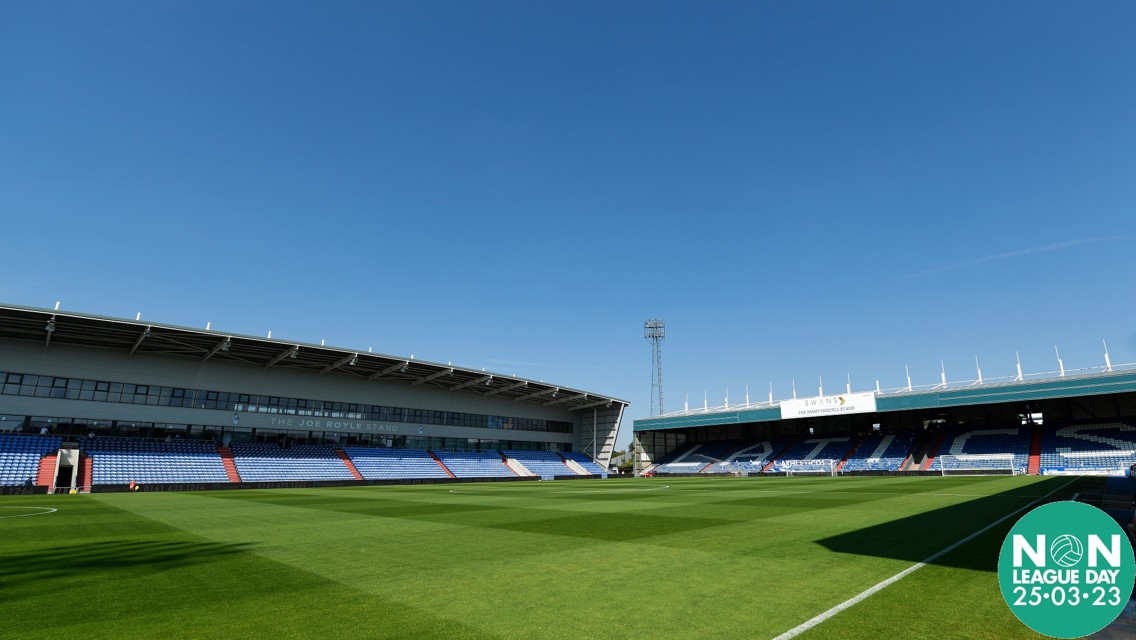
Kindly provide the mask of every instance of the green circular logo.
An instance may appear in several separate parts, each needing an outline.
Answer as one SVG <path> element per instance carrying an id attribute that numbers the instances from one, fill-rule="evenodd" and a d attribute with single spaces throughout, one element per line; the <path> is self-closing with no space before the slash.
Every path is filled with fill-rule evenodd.
<path id="1" fill-rule="evenodd" d="M 1038 633 L 1057 638 L 1077 638 L 1097 632 L 1115 620 L 1128 602 L 1136 576 L 1136 562 L 1128 537 L 1114 519 L 1096 507 L 1077 502 L 1056 502 L 1035 508 L 1017 522 L 1004 540 L 999 557 L 998 576 L 1002 594 L 1011 610 L 1020 621 Z"/>

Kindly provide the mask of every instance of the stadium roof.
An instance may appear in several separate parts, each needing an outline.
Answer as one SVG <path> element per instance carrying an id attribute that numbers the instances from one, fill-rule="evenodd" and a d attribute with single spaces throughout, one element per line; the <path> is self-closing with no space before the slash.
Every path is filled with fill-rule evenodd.
<path id="1" fill-rule="evenodd" d="M 306 343 L 248 336 L 219 331 L 196 329 L 136 320 L 129 320 L 43 309 L 0 305 L 0 338 L 36 341 L 48 348 L 53 344 L 61 344 L 113 349 L 127 352 L 179 356 L 202 360 L 228 360 L 269 368 L 301 369 L 321 374 L 351 375 L 367 379 L 400 382 L 413 386 L 430 385 L 451 391 L 501 397 L 545 406 L 576 410 L 630 404 L 623 400 L 570 388 L 506 375 L 401 357 Z"/>
<path id="2" fill-rule="evenodd" d="M 1136 392 L 1136 368 L 1132 365 L 1121 365 L 1103 370 L 1089 370 L 1085 373 L 1070 373 L 1058 376 L 990 383 L 974 381 L 962 386 L 939 385 L 925 390 L 899 390 L 876 394 L 876 413 L 941 409 L 963 406 L 1017 402 L 1028 402 L 1053 399 Z M 780 403 L 763 402 L 759 404 L 741 405 L 684 411 L 657 417 L 635 420 L 634 431 L 647 431 L 748 423 L 781 421 Z"/>

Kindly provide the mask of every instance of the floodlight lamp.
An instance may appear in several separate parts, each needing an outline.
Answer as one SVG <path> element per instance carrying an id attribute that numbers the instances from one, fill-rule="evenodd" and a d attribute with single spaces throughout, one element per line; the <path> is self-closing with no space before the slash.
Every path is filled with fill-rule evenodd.
<path id="1" fill-rule="evenodd" d="M 358 360 L 358 356 L 354 355 L 348 362 L 348 366 L 353 366 L 357 364 Z"/>
<path id="2" fill-rule="evenodd" d="M 55 324 L 54 317 L 47 322 L 45 329 L 46 332 L 53 332 L 55 329 Z"/>

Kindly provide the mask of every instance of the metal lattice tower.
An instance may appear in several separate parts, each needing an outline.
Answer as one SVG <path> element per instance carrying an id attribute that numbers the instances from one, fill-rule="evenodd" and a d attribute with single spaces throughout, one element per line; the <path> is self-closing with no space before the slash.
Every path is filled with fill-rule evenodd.
<path id="1" fill-rule="evenodd" d="M 665 322 L 657 319 L 652 319 L 644 322 L 644 338 L 652 343 L 651 409 L 651 416 L 662 415 L 664 410 L 662 363 L 662 355 L 661 346 L 665 338 Z"/>

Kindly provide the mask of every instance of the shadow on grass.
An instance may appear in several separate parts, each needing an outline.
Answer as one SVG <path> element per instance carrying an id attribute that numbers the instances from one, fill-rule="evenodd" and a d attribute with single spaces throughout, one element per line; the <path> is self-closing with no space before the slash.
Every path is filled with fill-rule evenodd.
<path id="1" fill-rule="evenodd" d="M 982 529 L 1069 482 L 1069 478 L 1053 478 L 1023 487 L 891 521 L 819 540 L 818 544 L 834 552 L 897 559 L 917 563 Z M 932 564 L 988 572 L 997 571 L 997 557 L 1004 535 L 1026 511 L 1022 511 L 978 538 L 984 541 L 983 545 L 966 545 L 935 560 Z M 1054 494 L 1053 499 L 1068 499 L 1059 492 Z"/>
<path id="2" fill-rule="evenodd" d="M 125 570 L 151 572 L 163 571 L 175 568 L 222 561 L 230 556 L 252 550 L 253 545 L 180 541 L 120 540 L 45 547 L 22 551 L 14 555 L 0 556 L 0 591 L 24 580 L 49 578 L 70 575 L 80 572 L 112 572 Z"/>

